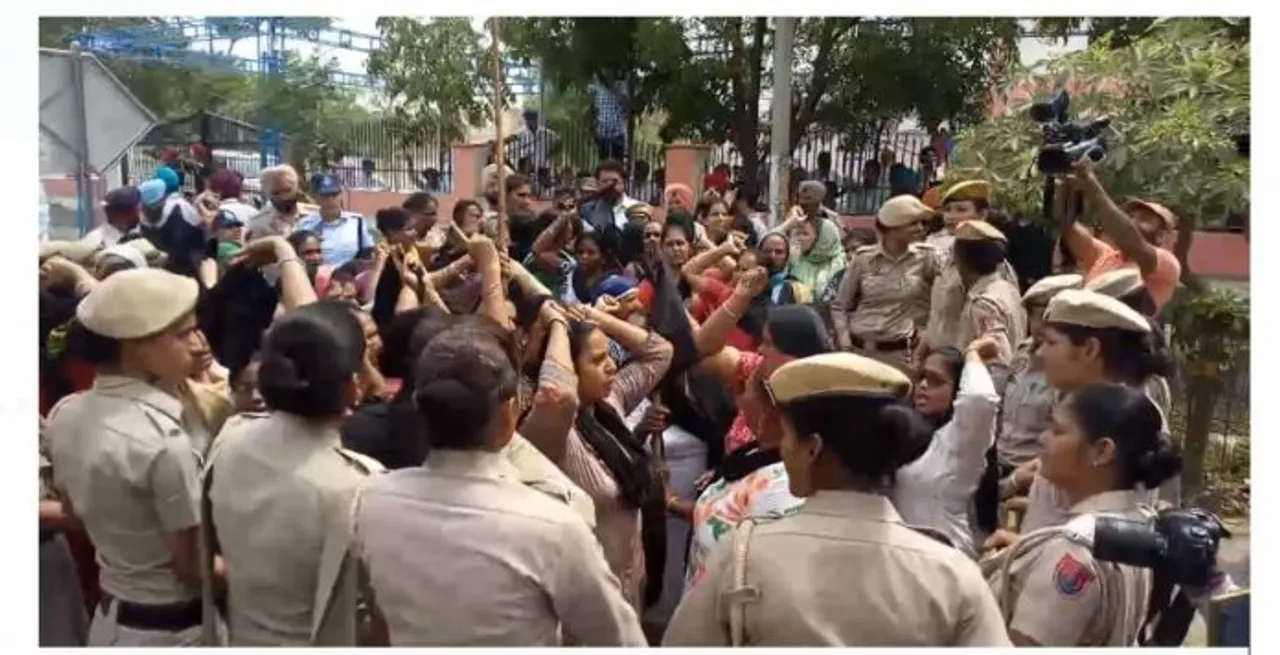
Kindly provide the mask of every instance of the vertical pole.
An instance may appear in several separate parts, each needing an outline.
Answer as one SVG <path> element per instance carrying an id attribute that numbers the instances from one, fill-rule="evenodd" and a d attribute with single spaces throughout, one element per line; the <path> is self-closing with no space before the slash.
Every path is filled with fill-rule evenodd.
<path id="1" fill-rule="evenodd" d="M 77 226 L 81 237 L 92 228 L 94 218 L 93 211 L 93 186 L 91 174 L 87 117 L 87 100 L 85 86 L 84 60 L 87 55 L 77 48 L 72 50 L 72 75 L 76 114 L 80 122 L 80 128 L 77 138 L 77 172 L 76 179 L 77 201 Z"/>
<path id="2" fill-rule="evenodd" d="M 775 17 L 775 44 L 773 61 L 774 81 L 772 93 L 771 124 L 770 219 L 774 226 L 782 221 L 788 200 L 789 176 L 791 164 L 790 131 L 792 100 L 792 67 L 795 19 L 791 17 Z"/>
<path id="3" fill-rule="evenodd" d="M 498 218 L 497 245 L 500 251 L 506 250 L 510 242 L 506 202 L 505 181 L 506 177 L 505 172 L 506 167 L 504 159 L 505 150 L 504 143 L 504 101 L 503 94 L 504 84 L 500 40 L 500 17 L 494 16 L 490 22 L 492 58 L 492 80 L 494 89 L 493 112 L 495 119 L 495 145 L 494 162 L 496 170 L 498 187 Z"/>

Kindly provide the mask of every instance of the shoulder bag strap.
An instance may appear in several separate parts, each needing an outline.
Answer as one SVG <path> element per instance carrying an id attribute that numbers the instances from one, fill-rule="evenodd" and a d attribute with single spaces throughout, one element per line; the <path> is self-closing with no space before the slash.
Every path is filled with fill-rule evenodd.
<path id="1" fill-rule="evenodd" d="M 218 547 L 216 534 L 213 523 L 210 493 L 213 476 L 213 468 L 211 464 L 205 470 L 200 501 L 200 534 L 202 621 L 202 645 L 207 646 L 220 646 L 219 618 L 214 585 L 214 562 Z"/>
<path id="2" fill-rule="evenodd" d="M 746 645 L 745 622 L 745 613 L 746 605 L 756 601 L 759 596 L 758 589 L 748 585 L 747 567 L 750 539 L 755 526 L 755 519 L 748 518 L 739 523 L 734 532 L 732 548 L 733 558 L 732 565 L 732 586 L 728 596 L 731 646 L 738 647 Z"/>

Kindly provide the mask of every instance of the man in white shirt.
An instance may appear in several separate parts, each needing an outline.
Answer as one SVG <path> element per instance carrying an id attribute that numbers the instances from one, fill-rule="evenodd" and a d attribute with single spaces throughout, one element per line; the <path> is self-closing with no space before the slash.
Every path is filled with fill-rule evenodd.
<path id="1" fill-rule="evenodd" d="M 109 247 L 115 245 L 126 235 L 136 230 L 141 218 L 142 197 L 138 189 L 132 186 L 125 186 L 113 190 L 108 193 L 103 203 L 106 222 L 86 234 L 81 241 L 100 247 Z"/>
<path id="2" fill-rule="evenodd" d="M 550 162 L 551 154 L 558 144 L 559 138 L 555 132 L 539 124 L 539 113 L 533 109 L 524 111 L 525 129 L 511 138 L 515 141 L 515 159 L 518 163 L 527 160 L 528 164 L 528 170 L 537 180 L 537 172 L 543 169 L 550 170 Z"/>

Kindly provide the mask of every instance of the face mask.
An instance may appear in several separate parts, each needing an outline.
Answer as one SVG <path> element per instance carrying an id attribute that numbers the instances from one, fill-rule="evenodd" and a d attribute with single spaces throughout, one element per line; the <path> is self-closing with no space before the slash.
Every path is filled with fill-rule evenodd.
<path id="1" fill-rule="evenodd" d="M 271 201 L 272 206 L 279 212 L 287 214 L 294 212 L 298 205 L 298 198 L 272 198 Z"/>

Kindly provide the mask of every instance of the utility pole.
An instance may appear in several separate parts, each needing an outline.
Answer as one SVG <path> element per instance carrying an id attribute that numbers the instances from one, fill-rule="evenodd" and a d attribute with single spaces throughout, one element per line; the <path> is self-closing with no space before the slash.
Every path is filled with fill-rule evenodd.
<path id="1" fill-rule="evenodd" d="M 769 205 L 771 226 L 781 222 L 787 203 L 791 163 L 790 140 L 790 129 L 792 98 L 792 70 L 795 17 L 775 17 L 775 36 L 773 62 L 773 79 L 771 117 L 771 153 Z"/>

